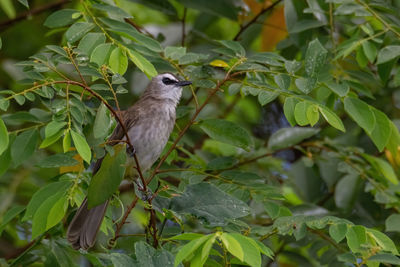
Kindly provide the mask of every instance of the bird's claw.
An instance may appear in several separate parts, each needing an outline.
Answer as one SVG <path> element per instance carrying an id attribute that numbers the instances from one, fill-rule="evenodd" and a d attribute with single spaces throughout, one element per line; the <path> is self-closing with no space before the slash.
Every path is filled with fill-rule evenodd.
<path id="1" fill-rule="evenodd" d="M 134 181 L 137 187 L 137 192 L 140 197 L 142 201 L 147 201 L 153 198 L 153 194 L 149 188 L 145 189 L 140 180 L 138 179 Z"/>
<path id="2" fill-rule="evenodd" d="M 133 146 L 129 146 L 127 149 L 127 153 L 128 153 L 130 157 L 134 157 L 134 156 L 136 152 L 134 147 Z"/>

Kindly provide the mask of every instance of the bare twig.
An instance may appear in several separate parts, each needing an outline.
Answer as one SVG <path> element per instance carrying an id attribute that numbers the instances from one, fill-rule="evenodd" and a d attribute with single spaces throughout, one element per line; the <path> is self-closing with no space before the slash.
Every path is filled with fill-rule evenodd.
<path id="1" fill-rule="evenodd" d="M 276 5 L 280 3 L 283 0 L 278 0 L 274 2 L 274 3 L 267 7 L 262 9 L 259 13 L 250 20 L 247 24 L 243 25 L 242 24 L 238 33 L 237 33 L 233 39 L 235 41 L 237 41 L 242 33 L 250 26 L 256 22 L 258 18 L 266 12 L 273 9 Z"/>
<path id="2" fill-rule="evenodd" d="M 156 38 L 150 33 L 150 32 L 136 24 L 132 19 L 126 18 L 125 17 L 125 22 L 126 22 L 132 26 L 138 31 L 141 33 L 145 34 L 154 39 Z"/>
<path id="3" fill-rule="evenodd" d="M 69 0 L 60 0 L 60 1 L 49 3 L 45 5 L 35 8 L 31 9 L 20 14 L 14 18 L 0 22 L 0 31 L 4 31 L 7 27 L 11 26 L 16 23 L 27 18 L 27 17 L 35 15 L 51 9 L 55 9 L 71 1 Z"/>

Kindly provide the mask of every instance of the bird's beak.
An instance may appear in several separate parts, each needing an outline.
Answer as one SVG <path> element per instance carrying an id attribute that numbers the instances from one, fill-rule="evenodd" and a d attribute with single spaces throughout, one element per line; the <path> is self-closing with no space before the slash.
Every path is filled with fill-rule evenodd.
<path id="1" fill-rule="evenodd" d="M 176 83 L 176 85 L 181 87 L 189 85 L 193 84 L 192 83 L 191 81 L 180 81 Z"/>

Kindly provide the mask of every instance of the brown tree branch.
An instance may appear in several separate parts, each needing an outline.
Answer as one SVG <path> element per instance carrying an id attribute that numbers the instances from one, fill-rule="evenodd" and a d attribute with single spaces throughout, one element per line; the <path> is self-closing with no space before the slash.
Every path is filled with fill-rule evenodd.
<path id="1" fill-rule="evenodd" d="M 250 20 L 247 24 L 243 25 L 242 24 L 238 33 L 237 33 L 233 39 L 235 41 L 237 41 L 242 33 L 250 26 L 256 22 L 259 17 L 268 11 L 273 9 L 276 5 L 280 3 L 283 0 L 278 0 L 274 2 L 274 3 L 267 7 L 262 9 L 259 13 Z"/>
<path id="2" fill-rule="evenodd" d="M 0 22 L 0 31 L 3 31 L 7 28 L 18 22 L 27 18 L 27 17 L 35 15 L 51 9 L 55 9 L 58 8 L 67 3 L 71 1 L 69 0 L 59 0 L 59 1 L 51 3 L 35 8 L 31 9 L 20 14 L 14 18 Z"/>

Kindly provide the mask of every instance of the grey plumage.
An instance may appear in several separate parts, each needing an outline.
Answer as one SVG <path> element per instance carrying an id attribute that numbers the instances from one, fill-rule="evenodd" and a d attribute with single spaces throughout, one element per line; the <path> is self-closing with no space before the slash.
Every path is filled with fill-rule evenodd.
<path id="1" fill-rule="evenodd" d="M 179 81 L 177 77 L 170 73 L 165 73 L 154 77 L 138 101 L 131 107 L 121 114 L 130 139 L 135 149 L 141 170 L 145 171 L 150 168 L 159 157 L 167 142 L 175 124 L 176 112 L 176 107 L 179 102 L 182 92 L 182 87 L 190 84 L 190 82 L 184 81 Z M 72 220 L 67 231 L 67 238 L 74 249 L 82 249 L 86 250 L 94 245 L 97 233 L 104 217 L 107 207 L 108 201 L 90 209 L 87 208 L 87 199 L 85 199 Z M 109 140 L 125 140 L 124 132 L 119 124 L 115 129 Z M 135 168 L 131 167 L 127 167 L 126 176 L 136 176 Z M 102 158 L 96 162 L 93 171 L 93 175 L 100 169 Z M 127 166 L 132 166 L 135 162 L 131 159 L 128 159 Z"/>

